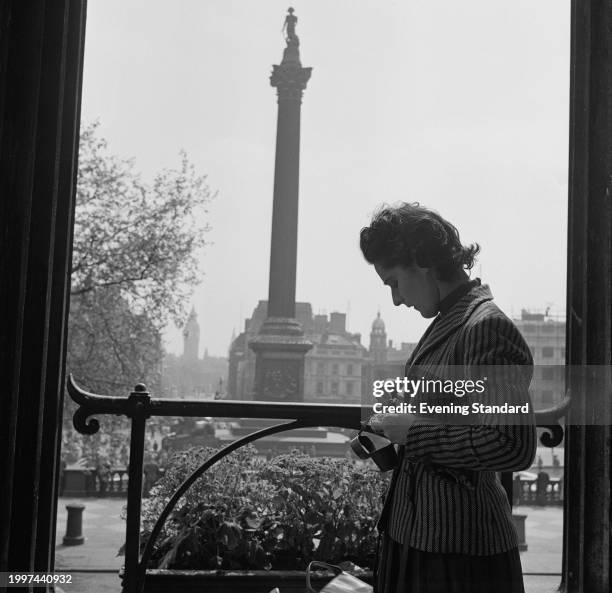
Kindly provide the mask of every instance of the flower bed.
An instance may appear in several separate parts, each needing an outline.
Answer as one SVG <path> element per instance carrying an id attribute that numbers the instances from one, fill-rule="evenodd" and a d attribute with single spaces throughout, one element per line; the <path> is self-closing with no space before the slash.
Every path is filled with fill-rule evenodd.
<path id="1" fill-rule="evenodd" d="M 169 518 L 156 543 L 149 569 L 249 571 L 302 571 L 312 559 L 336 563 L 349 561 L 363 568 L 372 568 L 375 559 L 377 536 L 375 525 L 386 480 L 376 471 L 357 466 L 349 459 L 314 458 L 298 453 L 280 455 L 270 460 L 261 460 L 253 447 L 244 447 L 215 465 L 185 494 Z M 215 451 L 211 449 L 190 449 L 179 453 L 171 460 L 163 477 L 152 489 L 150 498 L 143 501 L 143 544 L 146 540 L 164 505 L 183 480 Z M 156 578 L 152 571 L 146 580 L 152 584 Z"/>

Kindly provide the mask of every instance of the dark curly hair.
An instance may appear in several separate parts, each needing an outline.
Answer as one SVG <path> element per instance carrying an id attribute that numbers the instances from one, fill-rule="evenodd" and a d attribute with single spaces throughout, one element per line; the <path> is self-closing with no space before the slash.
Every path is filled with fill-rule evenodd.
<path id="1" fill-rule="evenodd" d="M 450 281 L 462 269 L 471 269 L 480 248 L 478 244 L 462 245 L 456 228 L 436 212 L 428 209 L 416 203 L 403 203 L 394 207 L 384 205 L 373 217 L 371 224 L 360 231 L 360 247 L 366 260 L 371 264 L 378 263 L 387 268 L 399 265 L 406 266 L 417 265 L 424 268 L 434 268 L 440 281 Z"/>

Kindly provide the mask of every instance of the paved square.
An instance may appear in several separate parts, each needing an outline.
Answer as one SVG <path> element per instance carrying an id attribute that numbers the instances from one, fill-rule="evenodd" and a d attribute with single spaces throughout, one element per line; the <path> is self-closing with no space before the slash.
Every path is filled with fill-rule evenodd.
<path id="1" fill-rule="evenodd" d="M 93 498 L 73 499 L 60 498 L 58 502 L 58 508 L 56 528 L 56 568 L 60 570 L 69 569 L 102 569 L 119 570 L 123 563 L 123 556 L 117 556 L 117 552 L 125 539 L 125 521 L 121 519 L 121 512 L 126 503 L 125 499 L 104 498 L 100 499 Z M 83 535 L 85 539 L 84 544 L 76 546 L 63 546 L 62 539 L 66 532 L 66 525 L 67 515 L 66 504 L 77 502 L 86 505 L 83 514 Z"/>
<path id="2" fill-rule="evenodd" d="M 120 518 L 122 510 L 126 503 L 125 499 L 103 498 L 68 499 L 62 498 L 58 502 L 58 511 L 56 531 L 56 567 L 58 571 L 82 570 L 95 571 L 113 571 L 105 573 L 74 573 L 72 585 L 63 587 L 65 593 L 89 591 L 97 593 L 120 592 L 120 581 L 117 574 L 123 563 L 123 557 L 116 555 L 125 538 L 125 522 Z M 560 576 L 534 575 L 528 573 L 561 573 L 563 518 L 562 507 L 517 507 L 514 512 L 526 515 L 525 527 L 528 550 L 520 554 L 523 568 L 527 593 L 553 593 L 560 582 Z M 63 546 L 62 539 L 66 530 L 67 513 L 65 505 L 74 502 L 84 503 L 83 526 L 84 544 L 79 546 Z"/>
<path id="3" fill-rule="evenodd" d="M 563 534 L 563 512 L 562 507 L 529 507 L 521 506 L 514 509 L 514 513 L 526 515 L 525 524 L 526 539 L 528 550 L 520 554 L 524 573 L 561 573 Z"/>

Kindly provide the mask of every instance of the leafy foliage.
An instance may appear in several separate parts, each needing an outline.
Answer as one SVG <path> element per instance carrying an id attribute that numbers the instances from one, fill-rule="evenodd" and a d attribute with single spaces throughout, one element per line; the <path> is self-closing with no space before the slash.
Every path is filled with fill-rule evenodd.
<path id="1" fill-rule="evenodd" d="M 196 482 L 179 502 L 157 541 L 150 566 L 160 568 L 196 569 L 304 569 L 310 561 L 316 559 L 334 562 L 351 561 L 363 567 L 373 567 L 377 537 L 375 525 L 386 480 L 377 472 L 357 467 L 348 459 L 315 458 L 299 453 L 281 455 L 268 461 L 257 458 L 256 450 L 250 446 L 241 449 L 218 463 Z M 165 474 L 152 490 L 150 498 L 143 502 L 143 543 L 147 540 L 155 522 L 166 503 L 185 478 L 213 453 L 212 449 L 194 449 L 178 453 L 171 461 Z"/>
<path id="2" fill-rule="evenodd" d="M 198 175 L 184 153 L 177 169 L 165 169 L 156 175 L 151 185 L 145 184 L 134 170 L 133 162 L 110 154 L 106 142 L 99 137 L 96 123 L 82 129 L 80 144 L 71 285 L 71 312 L 69 320 L 68 368 L 88 389 L 125 395 L 137 382 L 146 382 L 151 389 L 158 389 L 162 354 L 160 331 L 170 319 L 181 321 L 185 315 L 185 307 L 195 284 L 199 281 L 198 258 L 205 243 L 204 237 L 209 228 L 204 222 L 207 205 L 214 196 L 206 182 L 206 176 Z"/>
<path id="3" fill-rule="evenodd" d="M 185 153 L 181 153 L 181 163 L 179 169 L 165 169 L 156 175 L 151 187 L 146 186 L 134 171 L 132 162 L 107 154 L 107 143 L 96 136 L 97 123 L 83 130 L 80 144 L 77 207 L 74 239 L 71 295 L 76 296 L 111 287 L 119 287 L 122 295 L 136 311 L 143 312 L 159 327 L 165 325 L 168 313 L 181 322 L 185 313 L 184 306 L 199 278 L 197 262 L 199 251 L 205 244 L 204 235 L 210 228 L 198 221 L 207 213 L 206 206 L 214 196 L 206 183 L 206 176 L 198 175 Z"/>
<path id="4" fill-rule="evenodd" d="M 106 141 L 98 136 L 98 123 L 93 123 L 81 131 L 72 263 L 67 368 L 84 387 L 99 393 L 126 396 L 138 382 L 144 382 L 154 394 L 161 391 L 161 365 L 163 354 L 160 332 L 169 319 L 182 320 L 191 291 L 199 279 L 198 260 L 205 242 L 207 205 L 214 196 L 202 175 L 198 175 L 184 153 L 177 168 L 161 170 L 150 185 L 144 183 L 136 172 L 132 161 L 116 157 L 109 152 Z M 90 466 L 95 466 L 103 460 L 117 465 L 128 439 L 128 424 L 126 418 L 106 416 L 103 420 L 109 439 L 101 432 L 90 436 L 78 435 L 71 426 L 70 420 L 76 407 L 69 397 L 65 397 L 64 426 L 64 459 L 85 458 Z"/>
<path id="5" fill-rule="evenodd" d="M 116 287 L 84 293 L 72 299 L 69 330 L 69 369 L 90 389 L 97 389 L 103 392 L 114 392 L 125 397 L 137 382 L 146 382 L 149 387 L 154 389 L 160 382 L 160 364 L 162 355 L 160 333 L 146 313 L 134 313 Z"/>

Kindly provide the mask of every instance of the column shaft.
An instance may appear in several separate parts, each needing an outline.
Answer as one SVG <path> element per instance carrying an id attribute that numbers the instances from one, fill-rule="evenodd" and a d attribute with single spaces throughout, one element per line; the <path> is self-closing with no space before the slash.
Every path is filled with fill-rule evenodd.
<path id="1" fill-rule="evenodd" d="M 298 214 L 300 131 L 300 98 L 279 98 L 277 128 L 271 247 L 269 287 L 268 317 L 291 318 L 295 316 Z"/>

